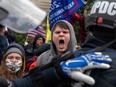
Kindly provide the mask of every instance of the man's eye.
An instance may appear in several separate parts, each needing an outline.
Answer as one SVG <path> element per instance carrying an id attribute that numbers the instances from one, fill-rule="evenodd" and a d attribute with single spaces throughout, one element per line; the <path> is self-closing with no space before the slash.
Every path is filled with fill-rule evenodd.
<path id="1" fill-rule="evenodd" d="M 59 34 L 61 32 L 55 32 L 55 34 Z"/>
<path id="2" fill-rule="evenodd" d="M 65 34 L 66 34 L 70 33 L 67 31 L 62 32 Z"/>

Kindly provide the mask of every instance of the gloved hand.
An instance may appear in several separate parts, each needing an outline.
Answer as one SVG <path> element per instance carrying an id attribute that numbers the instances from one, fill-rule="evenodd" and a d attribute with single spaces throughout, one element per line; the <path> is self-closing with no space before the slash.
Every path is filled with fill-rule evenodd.
<path id="1" fill-rule="evenodd" d="M 91 85 L 95 84 L 95 80 L 91 77 L 88 75 L 84 74 L 84 71 L 87 70 L 97 68 L 107 69 L 110 68 L 109 62 L 110 63 L 112 61 L 110 57 L 107 55 L 102 55 L 102 53 L 100 52 L 92 52 L 94 53 L 90 53 L 83 55 L 82 55 L 76 58 L 61 62 L 60 65 L 61 66 L 63 71 L 65 75 L 77 81 L 81 81 Z"/>

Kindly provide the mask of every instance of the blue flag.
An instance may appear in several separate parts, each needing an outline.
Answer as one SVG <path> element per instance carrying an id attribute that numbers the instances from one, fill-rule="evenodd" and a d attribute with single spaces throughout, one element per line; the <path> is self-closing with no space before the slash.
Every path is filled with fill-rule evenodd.
<path id="1" fill-rule="evenodd" d="M 54 24 L 59 20 L 66 20 L 67 17 L 68 19 L 70 15 L 71 15 L 85 5 L 85 2 L 82 0 L 52 0 L 51 2 L 50 9 L 49 18 L 50 26 L 50 30 Z"/>

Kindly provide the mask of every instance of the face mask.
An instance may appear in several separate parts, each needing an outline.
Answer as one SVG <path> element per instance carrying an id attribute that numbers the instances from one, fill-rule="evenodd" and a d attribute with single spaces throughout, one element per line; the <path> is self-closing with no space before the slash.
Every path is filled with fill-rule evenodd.
<path id="1" fill-rule="evenodd" d="M 9 60 L 8 58 L 7 61 L 6 66 L 8 67 L 8 71 L 12 72 L 10 73 L 15 73 L 19 71 L 21 69 L 22 65 L 22 61 L 19 60 L 19 61 L 15 63 L 11 62 L 10 58 Z"/>

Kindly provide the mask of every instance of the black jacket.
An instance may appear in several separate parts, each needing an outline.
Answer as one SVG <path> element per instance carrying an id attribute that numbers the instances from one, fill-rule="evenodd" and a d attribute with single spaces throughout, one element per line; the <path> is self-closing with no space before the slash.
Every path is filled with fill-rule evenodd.
<path id="1" fill-rule="evenodd" d="M 91 72 L 90 76 L 92 76 L 95 80 L 95 85 L 90 85 L 86 84 L 82 87 L 116 87 L 116 49 L 112 48 L 112 45 L 104 47 L 105 44 L 109 44 L 102 41 L 100 41 L 96 39 L 93 37 L 89 37 L 85 42 L 83 46 L 82 45 L 81 53 L 84 49 L 85 54 L 88 50 L 88 52 L 95 51 L 101 51 L 103 54 L 108 55 L 109 55 L 112 60 L 112 63 L 110 65 L 110 69 L 103 69 L 105 70 L 101 69 L 93 69 Z"/>

